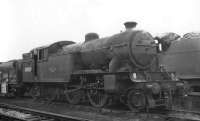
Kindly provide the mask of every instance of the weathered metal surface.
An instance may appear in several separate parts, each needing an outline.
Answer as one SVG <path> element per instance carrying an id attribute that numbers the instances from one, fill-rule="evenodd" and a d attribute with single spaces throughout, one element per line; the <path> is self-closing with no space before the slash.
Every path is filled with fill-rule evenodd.
<path id="1" fill-rule="evenodd" d="M 65 55 L 63 55 L 57 56 L 58 55 L 53 56 L 49 56 L 47 61 L 44 61 L 38 62 L 38 81 L 41 82 L 61 82 L 68 81 L 72 72 L 74 68 L 74 62 L 73 57 L 69 54 Z"/>
<path id="2" fill-rule="evenodd" d="M 39 60 L 37 63 L 37 68 L 38 72 L 37 80 L 41 82 L 59 82 L 68 81 L 70 77 L 70 74 L 78 70 L 85 69 L 98 69 L 107 70 L 111 72 L 122 71 L 126 70 L 130 71 L 136 69 L 143 69 L 147 68 L 151 65 L 155 58 L 156 54 L 156 48 L 153 37 L 149 33 L 142 31 L 137 31 L 129 30 L 124 32 L 114 35 L 110 37 L 88 41 L 81 44 L 65 43 L 61 42 L 57 42 L 47 47 L 41 48 L 36 48 L 36 50 L 43 49 L 48 52 L 48 54 L 44 60 Z M 33 80 L 33 76 L 32 79 L 28 79 L 28 76 L 26 80 Z M 30 67 L 33 69 L 29 73 L 34 70 L 34 67 Z M 32 66 L 34 65 L 32 62 Z M 28 74 L 28 72 L 24 74 Z"/>
<path id="3" fill-rule="evenodd" d="M 172 42 L 170 47 L 169 47 L 167 51 L 163 52 L 160 56 L 160 64 L 164 66 L 164 68 L 168 71 L 173 71 L 177 73 L 177 76 L 183 79 L 195 79 L 200 78 L 200 39 L 200 35 L 196 34 L 186 34 L 186 35 L 178 40 Z"/>
<path id="4" fill-rule="evenodd" d="M 17 86 L 21 81 L 22 77 L 21 68 L 21 60 L 11 60 L 13 61 L 5 62 L 1 63 L 0 66 L 0 84 L 1 88 L 0 93 L 5 95 L 9 95 L 12 94 L 12 96 L 14 92 L 16 92 L 15 86 L 16 88 Z"/>
<path id="5" fill-rule="evenodd" d="M 15 61 L 10 61 L 8 62 L 4 62 L 0 64 L 0 69 L 1 71 L 6 70 L 13 69 L 15 64 Z"/>
<path id="6" fill-rule="evenodd" d="M 25 61 L 23 62 L 22 71 L 22 81 L 25 82 L 33 82 L 34 80 L 34 70 L 35 72 L 34 68 L 34 64 L 33 60 L 28 60 L 30 61 Z"/>
<path id="7" fill-rule="evenodd" d="M 110 72 L 114 72 L 119 71 L 122 67 L 124 63 L 130 64 L 131 63 L 137 68 L 142 69 L 147 68 L 152 62 L 156 54 L 156 49 L 155 44 L 153 38 L 149 33 L 142 31 L 134 31 L 130 30 L 105 38 L 97 39 L 78 45 L 72 45 L 66 46 L 64 47 L 64 51 L 68 53 L 69 52 L 73 51 L 71 49 L 75 50 L 71 53 L 78 53 L 79 55 L 77 59 L 82 60 L 81 64 L 82 64 L 88 68 L 98 69 L 101 68 L 108 68 L 109 65 L 109 70 Z M 71 47 L 74 46 L 75 48 Z"/>
<path id="8" fill-rule="evenodd" d="M 71 66 L 75 65 L 71 63 L 73 63 L 73 58 L 71 58 L 70 54 L 65 55 L 62 50 L 63 48 L 63 46 L 69 45 L 75 43 L 71 41 L 59 41 L 47 46 L 45 46 L 39 47 L 32 50 L 31 51 L 28 55 L 32 55 L 28 58 L 24 58 L 23 63 L 23 81 L 26 82 L 64 82 L 65 80 L 69 80 L 68 78 L 72 71 L 73 67 Z M 40 59 L 39 53 L 40 55 L 40 49 L 44 53 Z"/>
<path id="9" fill-rule="evenodd" d="M 57 41 L 59 42 L 54 42 L 54 43 L 43 46 L 38 47 L 31 50 L 32 51 L 42 49 L 48 49 L 49 51 L 49 53 L 53 53 L 54 51 L 54 53 L 58 51 L 55 50 L 62 49 L 63 46 L 73 44 L 75 43 L 72 41 Z"/>

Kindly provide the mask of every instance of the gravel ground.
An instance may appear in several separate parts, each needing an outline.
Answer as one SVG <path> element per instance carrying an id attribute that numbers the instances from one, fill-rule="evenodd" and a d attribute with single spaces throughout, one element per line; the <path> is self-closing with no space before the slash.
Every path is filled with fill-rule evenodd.
<path id="1" fill-rule="evenodd" d="M 85 118 L 96 121 L 162 121 L 166 120 L 162 117 L 158 115 L 148 114 L 139 114 L 116 111 L 114 111 L 106 109 L 98 109 L 92 108 L 88 106 L 72 106 L 68 104 L 62 103 L 49 103 L 38 101 L 34 101 L 31 99 L 23 98 L 25 99 L 14 99 L 16 98 L 10 99 L 6 99 L 0 98 L 0 102 L 2 103 L 6 103 L 13 104 L 18 106 L 22 106 L 28 108 L 45 111 L 55 113 L 61 114 L 74 116 L 77 117 Z"/>

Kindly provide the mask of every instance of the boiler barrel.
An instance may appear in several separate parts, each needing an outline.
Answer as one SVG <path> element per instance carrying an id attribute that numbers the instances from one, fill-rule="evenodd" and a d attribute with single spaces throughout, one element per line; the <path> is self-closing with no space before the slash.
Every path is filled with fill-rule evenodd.
<path id="1" fill-rule="evenodd" d="M 98 68 L 103 66 L 113 61 L 115 62 L 114 67 L 115 66 L 122 60 L 126 60 L 132 62 L 136 67 L 140 68 L 144 68 L 151 64 L 153 59 L 154 59 L 156 52 L 156 48 L 154 44 L 154 40 L 152 36 L 148 33 L 143 31 L 127 31 L 123 32 L 107 38 L 97 39 L 87 42 L 83 43 L 81 46 L 81 50 L 80 50 L 82 61 L 83 61 L 85 65 L 89 65 L 95 68 Z M 111 70 L 114 71 L 116 70 Z"/>

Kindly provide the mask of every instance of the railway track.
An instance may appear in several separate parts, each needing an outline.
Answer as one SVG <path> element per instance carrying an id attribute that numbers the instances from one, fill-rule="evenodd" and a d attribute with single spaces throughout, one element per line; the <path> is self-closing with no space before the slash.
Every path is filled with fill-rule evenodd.
<path id="1" fill-rule="evenodd" d="M 195 111 L 181 110 L 172 110 L 167 113 L 167 117 L 172 118 L 180 119 L 190 121 L 200 121 L 200 112 Z"/>
<path id="2" fill-rule="evenodd" d="M 10 119 L 20 121 L 92 121 L 91 119 L 80 118 L 67 115 L 60 114 L 48 112 L 32 109 L 14 105 L 15 104 L 0 103 L 0 117 L 7 118 L 5 119 Z M 103 113 L 107 112 L 107 114 L 118 114 L 118 113 L 122 114 L 133 117 L 132 116 L 142 115 L 150 117 L 154 117 L 154 116 L 158 117 L 162 117 L 163 121 L 200 121 L 200 112 L 195 111 L 179 110 L 178 110 L 158 111 L 146 113 L 134 112 L 129 111 L 109 110 L 108 109 L 106 110 L 104 109 Z M 95 119 L 92 120 L 94 121 Z"/>
<path id="3" fill-rule="evenodd" d="M 12 120 L 23 121 L 92 121 L 88 119 L 86 119 L 75 117 L 70 116 L 66 115 L 57 114 L 49 112 L 42 111 L 26 108 L 13 105 L 2 103 L 0 103 L 0 118 L 4 119 L 8 119 L 14 121 Z"/>

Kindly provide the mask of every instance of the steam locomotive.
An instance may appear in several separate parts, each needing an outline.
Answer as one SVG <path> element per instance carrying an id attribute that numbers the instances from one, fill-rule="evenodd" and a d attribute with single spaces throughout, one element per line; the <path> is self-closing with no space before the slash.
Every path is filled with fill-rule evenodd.
<path id="1" fill-rule="evenodd" d="M 199 62 L 200 58 L 200 33 L 196 33 L 192 32 L 186 34 L 181 37 L 178 35 L 174 33 L 167 33 L 163 35 L 159 36 L 156 37 L 164 47 L 165 48 L 162 52 L 159 57 L 160 59 L 160 64 L 164 66 L 167 71 L 173 71 L 177 73 L 177 77 L 182 80 L 187 81 L 191 88 L 192 92 L 191 94 L 200 95 L 200 85 L 199 81 L 200 77 L 200 67 Z"/>
<path id="2" fill-rule="evenodd" d="M 3 96 L 7 96 L 9 97 L 20 95 L 18 94 L 22 92 L 19 92 L 19 88 L 21 88 L 21 82 L 22 78 L 21 65 L 20 66 L 21 60 L 12 60 L 10 61 L 1 63 L 0 66 L 0 81 L 1 91 L 0 95 Z M 18 89 L 18 93 L 17 91 Z"/>
<path id="3" fill-rule="evenodd" d="M 21 88 L 9 92 L 17 94 L 19 89 L 21 93 L 24 92 L 34 98 L 44 98 L 50 100 L 58 100 L 64 96 L 70 104 L 78 104 L 85 101 L 89 102 L 92 106 L 100 108 L 113 103 L 119 101 L 127 105 L 132 110 L 137 110 L 153 108 L 159 106 L 163 106 L 167 108 L 171 107 L 174 97 L 181 97 L 185 96 L 187 84 L 184 82 L 178 80 L 173 72 L 168 72 L 164 71 L 159 68 L 158 51 L 158 45 L 150 33 L 140 30 L 132 30 L 138 24 L 135 22 L 125 22 L 126 31 L 104 38 L 99 38 L 98 34 L 94 33 L 86 34 L 84 42 L 80 44 L 70 41 L 59 41 L 49 45 L 32 49 L 30 52 L 23 54 L 23 59 L 19 61 L 16 61 L 15 68 L 13 65 L 12 69 L 17 70 L 18 76 L 16 76 Z M 0 65 L 0 71 L 1 69 L 1 63 Z"/>

